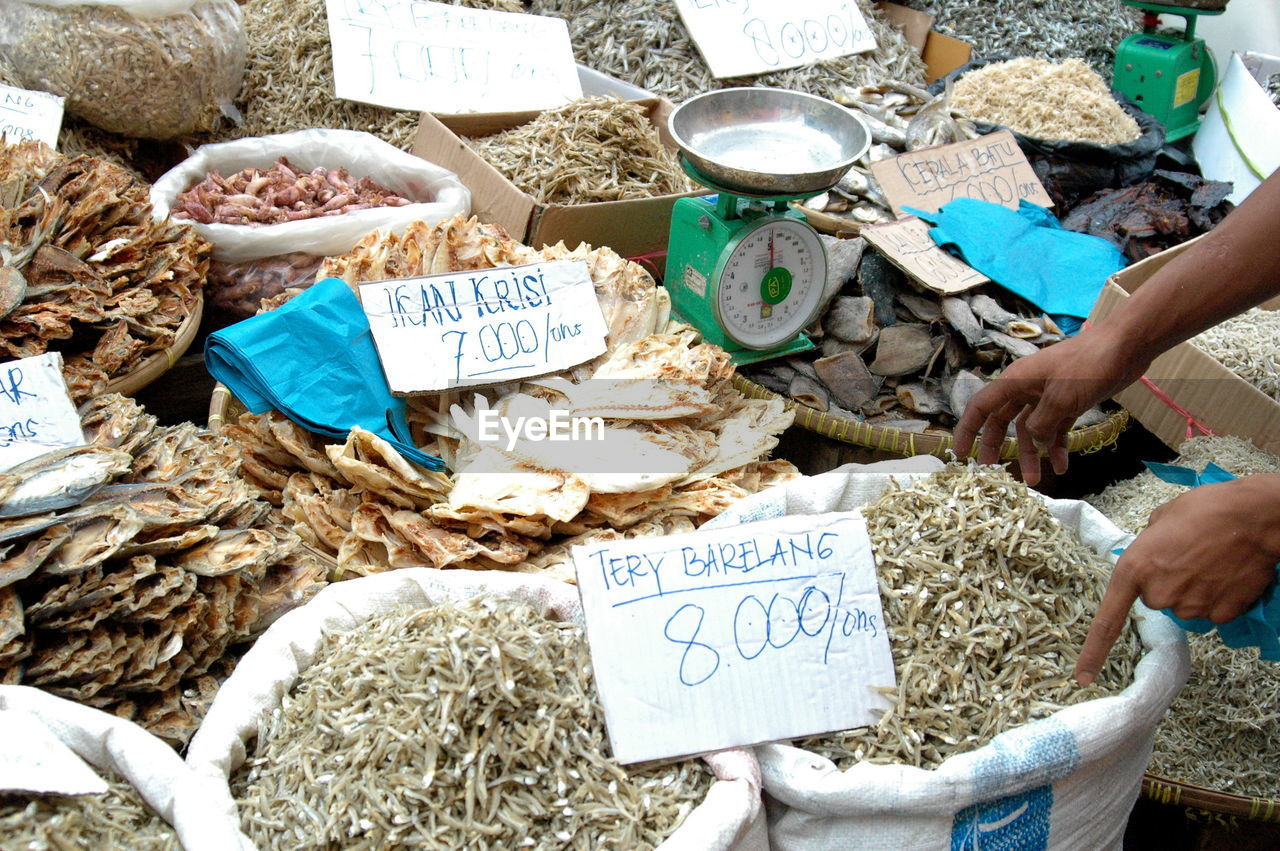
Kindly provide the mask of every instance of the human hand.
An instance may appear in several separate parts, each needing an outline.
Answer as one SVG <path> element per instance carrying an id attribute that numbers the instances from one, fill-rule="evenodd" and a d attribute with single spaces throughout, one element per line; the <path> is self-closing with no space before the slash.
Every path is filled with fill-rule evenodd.
<path id="1" fill-rule="evenodd" d="M 1204 485 L 1186 492 L 1153 512 L 1147 527 L 1119 558 L 1076 665 L 1075 676 L 1083 686 L 1093 681 L 1125 624 L 1134 601 L 1140 597 L 1150 609 L 1171 609 L 1180 619 L 1207 618 L 1220 625 L 1249 609 L 1276 577 L 1276 566 L 1280 558 L 1280 474 L 1250 476 L 1224 483 Z"/>
<path id="2" fill-rule="evenodd" d="M 983 465 L 997 462 L 1009 422 L 1014 421 L 1022 476 L 1028 486 L 1039 483 L 1041 471 L 1040 452 L 1045 452 L 1056 473 L 1064 473 L 1067 466 L 1067 433 L 1078 416 L 1139 378 L 1147 363 L 1125 353 L 1125 347 L 1111 340 L 1105 332 L 1094 330 L 1045 348 L 1033 355 L 1017 360 L 970 400 L 954 430 L 955 450 L 960 458 L 969 455 L 979 434 L 978 459 Z"/>

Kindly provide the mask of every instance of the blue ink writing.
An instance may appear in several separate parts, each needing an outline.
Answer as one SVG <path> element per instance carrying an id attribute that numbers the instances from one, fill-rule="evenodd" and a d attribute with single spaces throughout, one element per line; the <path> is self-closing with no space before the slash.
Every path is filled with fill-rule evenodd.
<path id="1" fill-rule="evenodd" d="M 24 398 L 36 398 L 37 394 L 29 391 L 25 391 L 20 388 L 24 378 L 21 367 L 10 367 L 5 378 L 0 379 L 0 394 L 14 405 L 21 405 Z"/>

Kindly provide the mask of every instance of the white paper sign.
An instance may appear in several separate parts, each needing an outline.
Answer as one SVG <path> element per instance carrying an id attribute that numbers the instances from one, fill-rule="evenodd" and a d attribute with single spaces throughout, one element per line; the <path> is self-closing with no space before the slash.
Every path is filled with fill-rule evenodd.
<path id="1" fill-rule="evenodd" d="M 504 267 L 360 284 L 360 296 L 391 391 L 397 394 L 437 391 L 458 386 L 489 384 L 561 371 L 604 353 L 608 328 L 596 298 L 594 286 L 585 261 L 556 261 L 513 267 Z"/>
<path id="2" fill-rule="evenodd" d="M 57 449 L 85 444 L 78 414 L 68 395 L 62 372 L 62 359 L 59 353 L 47 353 L 42 355 L 0 364 L 0 470 L 6 470 L 34 457 Z"/>
<path id="3" fill-rule="evenodd" d="M 686 534 L 575 547 L 573 552 L 594 668 L 614 755 L 622 764 L 679 756 L 873 724 L 891 704 L 870 686 L 894 686 L 895 679 L 869 538 L 861 515 L 845 513 L 790 517 Z"/>
<path id="4" fill-rule="evenodd" d="M 38 140 L 56 148 L 64 110 L 64 98 L 49 93 L 27 90 L 0 84 L 0 135 L 6 143 L 12 144 L 23 141 Z"/>
<path id="5" fill-rule="evenodd" d="M 495 112 L 552 108 L 582 96 L 582 91 L 565 21 L 559 18 L 476 9 L 422 0 L 326 0 L 337 97 L 393 108 L 444 113 Z"/>
<path id="6" fill-rule="evenodd" d="M 875 37 L 853 0 L 674 0 L 687 28 L 713 75 L 718 78 L 753 75 L 803 66 L 819 61 L 876 49 Z"/>

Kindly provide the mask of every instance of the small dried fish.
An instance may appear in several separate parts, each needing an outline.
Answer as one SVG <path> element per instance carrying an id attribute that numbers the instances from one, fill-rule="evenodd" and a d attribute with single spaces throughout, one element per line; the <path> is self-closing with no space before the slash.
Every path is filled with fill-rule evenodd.
<path id="1" fill-rule="evenodd" d="M 0 504 L 0 518 L 19 517 L 68 507 L 80 503 L 112 479 L 129 470 L 133 459 L 128 453 L 105 447 L 90 445 L 45 453 L 10 469 L 7 475 L 19 477 L 20 482 Z"/>
<path id="2" fill-rule="evenodd" d="M 32 795 L 17 793 L 0 793 L 0 832 L 7 846 L 15 849 L 128 848 L 143 851 L 180 851 L 181 847 L 174 830 L 146 804 L 141 795 L 133 785 L 113 775 L 107 774 L 108 792 L 101 796 L 88 795 L 75 797 Z"/>

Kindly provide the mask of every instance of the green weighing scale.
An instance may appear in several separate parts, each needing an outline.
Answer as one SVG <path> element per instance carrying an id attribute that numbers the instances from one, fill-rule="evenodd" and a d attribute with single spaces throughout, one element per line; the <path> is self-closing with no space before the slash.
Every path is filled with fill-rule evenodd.
<path id="1" fill-rule="evenodd" d="M 1144 11 L 1143 32 L 1126 37 L 1116 51 L 1112 87 L 1136 102 L 1141 109 L 1163 123 L 1166 128 L 1166 140 L 1172 142 L 1194 133 L 1199 128 L 1199 108 L 1212 95 L 1216 82 L 1216 70 L 1213 58 L 1204 41 L 1195 37 L 1196 18 L 1200 15 L 1221 15 L 1225 8 L 1210 9 L 1188 6 L 1152 3 L 1141 0 L 1121 0 L 1126 4 Z M 1161 13 L 1182 16 L 1186 23 L 1184 32 L 1157 33 Z"/>
<path id="2" fill-rule="evenodd" d="M 676 316 L 699 330 L 705 341 L 720 345 L 739 366 L 814 348 L 802 330 L 818 316 L 828 273 L 825 247 L 801 212 L 791 209 L 788 202 L 816 196 L 830 189 L 869 148 L 871 135 L 854 113 L 831 101 L 796 91 L 761 88 L 733 88 L 704 93 L 683 103 L 669 116 L 669 129 L 678 146 L 681 164 L 691 178 L 716 191 L 716 195 L 677 199 L 672 211 L 664 282 Z"/>

